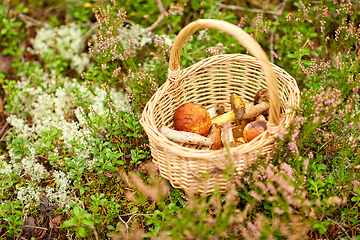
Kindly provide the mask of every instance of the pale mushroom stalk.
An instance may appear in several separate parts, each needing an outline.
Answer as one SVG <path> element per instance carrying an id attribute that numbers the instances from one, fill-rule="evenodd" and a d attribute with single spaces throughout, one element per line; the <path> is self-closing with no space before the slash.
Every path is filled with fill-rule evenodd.
<path id="1" fill-rule="evenodd" d="M 246 112 L 243 118 L 244 119 L 251 119 L 257 116 L 265 111 L 269 109 L 269 102 L 264 101 L 257 104 L 252 107 L 253 108 L 246 109 Z"/>
<path id="2" fill-rule="evenodd" d="M 182 131 L 177 131 L 163 125 L 159 129 L 162 134 L 170 140 L 179 143 L 184 144 L 182 143 L 189 144 L 193 144 L 205 146 L 210 146 L 211 142 L 211 138 L 208 138 L 195 133 Z"/>
<path id="3" fill-rule="evenodd" d="M 221 148 L 220 127 L 214 124 L 211 129 L 211 132 L 210 137 L 205 137 L 195 133 L 182 131 L 177 131 L 163 125 L 160 128 L 160 132 L 166 137 L 170 140 L 181 144 L 189 144 L 205 146 L 209 146 L 210 151 L 211 150 L 216 150 Z"/>
<path id="4" fill-rule="evenodd" d="M 207 110 L 207 111 L 209 114 L 211 118 L 212 119 L 217 116 L 221 115 L 225 113 L 225 109 L 223 104 L 219 104 L 217 105 L 212 107 Z"/>
<path id="5" fill-rule="evenodd" d="M 222 141 L 227 147 L 231 147 L 235 146 L 235 142 L 232 129 L 230 123 L 228 123 L 228 125 L 225 124 L 222 129 L 221 133 L 221 137 Z"/>

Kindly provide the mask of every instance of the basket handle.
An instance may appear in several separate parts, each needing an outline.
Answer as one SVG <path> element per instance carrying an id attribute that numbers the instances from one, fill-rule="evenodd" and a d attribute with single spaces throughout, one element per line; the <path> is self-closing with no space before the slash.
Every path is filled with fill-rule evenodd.
<path id="1" fill-rule="evenodd" d="M 168 77 L 170 81 L 176 82 L 180 74 L 180 65 L 179 65 L 182 46 L 187 38 L 197 31 L 210 28 L 216 29 L 224 32 L 233 37 L 255 57 L 259 61 L 265 76 L 269 93 L 269 97 L 270 107 L 269 111 L 268 132 L 275 136 L 279 131 L 279 126 L 280 104 L 278 84 L 277 79 L 273 70 L 265 53 L 255 39 L 254 39 L 247 33 L 239 27 L 226 21 L 213 19 L 198 19 L 184 27 L 179 33 L 175 40 L 171 49 L 170 56 Z"/>

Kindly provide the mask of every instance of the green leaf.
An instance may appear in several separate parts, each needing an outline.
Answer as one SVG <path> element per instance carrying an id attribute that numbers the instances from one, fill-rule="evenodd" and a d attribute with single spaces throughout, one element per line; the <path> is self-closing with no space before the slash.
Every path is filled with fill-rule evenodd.
<path id="1" fill-rule="evenodd" d="M 27 96 L 25 97 L 29 96 L 29 92 L 21 92 L 22 97 L 23 96 Z"/>
<path id="2" fill-rule="evenodd" d="M 303 65 L 307 67 L 311 66 L 311 61 L 309 60 L 302 60 L 302 63 L 305 64 Z"/>
<path id="3" fill-rule="evenodd" d="M 77 234 L 81 237 L 86 237 L 87 233 L 85 228 L 83 227 L 79 227 L 78 232 L 77 230 Z"/>
<path id="4" fill-rule="evenodd" d="M 300 55 L 298 54 L 293 54 L 289 53 L 287 56 L 291 58 L 299 59 L 300 57 Z"/>
<path id="5" fill-rule="evenodd" d="M 311 49 L 308 48 L 304 49 L 301 53 L 301 55 L 310 55 L 310 50 Z"/>
<path id="6" fill-rule="evenodd" d="M 115 160 L 114 163 L 116 164 L 120 164 L 121 165 L 125 164 L 125 162 L 121 160 Z"/>
<path id="7" fill-rule="evenodd" d="M 108 225 L 107 228 L 112 231 L 116 230 L 114 226 L 110 225 Z"/>
<path id="8" fill-rule="evenodd" d="M 309 34 L 309 36 L 310 38 L 314 38 L 318 36 L 319 35 L 315 32 L 313 32 Z"/>
<path id="9" fill-rule="evenodd" d="M 351 201 L 355 202 L 359 200 L 359 197 L 353 197 L 352 196 Z"/>
<path id="10" fill-rule="evenodd" d="M 78 224 L 77 218 L 71 218 L 71 219 L 64 222 L 63 225 L 64 227 L 68 227 L 75 226 Z"/>
<path id="11" fill-rule="evenodd" d="M 94 222 L 83 218 L 81 221 L 82 224 L 88 226 L 93 226 L 94 224 Z"/>
<path id="12" fill-rule="evenodd" d="M 77 207 L 76 206 L 73 210 L 73 214 L 78 217 L 80 216 L 80 209 Z"/>

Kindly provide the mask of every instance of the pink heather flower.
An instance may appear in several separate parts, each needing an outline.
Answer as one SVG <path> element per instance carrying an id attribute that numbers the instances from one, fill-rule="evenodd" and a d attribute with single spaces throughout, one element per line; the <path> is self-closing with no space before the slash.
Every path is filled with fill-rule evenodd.
<path id="1" fill-rule="evenodd" d="M 282 60 L 280 56 L 277 55 L 275 51 L 271 50 L 271 53 L 276 59 L 281 60 Z"/>
<path id="2" fill-rule="evenodd" d="M 287 21 L 291 21 L 292 16 L 291 16 L 290 12 L 288 15 L 287 13 L 286 19 Z"/>
<path id="3" fill-rule="evenodd" d="M 261 236 L 261 232 L 259 230 L 252 222 L 248 221 L 247 224 L 248 227 L 251 232 L 256 236 Z"/>
<path id="4" fill-rule="evenodd" d="M 283 126 L 281 126 L 280 131 L 278 137 L 282 140 L 284 140 L 284 137 L 287 133 L 288 135 L 288 133 Z"/>
<path id="5" fill-rule="evenodd" d="M 102 70 L 105 70 L 106 68 L 106 64 L 102 64 L 101 66 Z"/>
<path id="6" fill-rule="evenodd" d="M 259 182 L 255 182 L 255 185 L 261 189 L 263 193 L 264 194 L 265 194 L 269 191 L 268 190 L 266 186 L 263 182 L 257 181 Z"/>
<path id="7" fill-rule="evenodd" d="M 316 117 L 313 119 L 313 123 L 315 123 L 319 122 L 320 118 L 321 117 L 316 116 L 318 117 Z"/>
<path id="8" fill-rule="evenodd" d="M 312 152 L 311 151 L 309 154 L 308 152 L 308 156 L 311 160 L 314 156 Z"/>
<path id="9" fill-rule="evenodd" d="M 177 14 L 180 15 L 183 13 L 183 8 L 179 6 L 180 5 L 175 6 L 172 4 L 171 4 L 169 9 L 168 12 L 169 13 L 175 15 Z"/>
<path id="10" fill-rule="evenodd" d="M 119 67 L 115 69 L 112 74 L 112 77 L 117 77 L 118 75 L 121 71 L 121 67 Z"/>
<path id="11" fill-rule="evenodd" d="M 277 189 L 275 188 L 273 184 L 269 183 L 266 184 L 266 185 L 272 195 L 275 195 L 277 193 Z"/>
<path id="12" fill-rule="evenodd" d="M 298 149 L 296 143 L 297 142 L 291 142 L 287 145 L 289 145 L 290 151 L 294 153 L 298 151 Z"/>
<path id="13" fill-rule="evenodd" d="M 281 169 L 284 170 L 284 171 L 289 178 L 291 179 L 295 178 L 293 176 L 294 171 L 292 167 L 288 164 L 286 163 L 282 163 L 281 165 Z"/>
<path id="14" fill-rule="evenodd" d="M 262 201 L 263 199 L 264 198 L 257 193 L 253 191 L 252 190 L 249 194 L 250 196 L 254 198 L 254 199 L 258 201 Z"/>
<path id="15" fill-rule="evenodd" d="M 275 213 L 279 215 L 283 214 L 284 211 L 277 207 L 276 206 L 273 210 L 274 212 Z"/>

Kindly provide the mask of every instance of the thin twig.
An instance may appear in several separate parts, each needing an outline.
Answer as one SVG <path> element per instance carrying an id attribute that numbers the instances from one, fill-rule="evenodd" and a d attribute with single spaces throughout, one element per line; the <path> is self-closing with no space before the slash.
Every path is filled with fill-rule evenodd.
<path id="1" fill-rule="evenodd" d="M 8 229 L 4 234 L 0 236 L 0 238 L 1 238 L 7 234 L 8 233 Z"/>
<path id="2" fill-rule="evenodd" d="M 327 220 L 338 225 L 343 231 L 349 239 L 353 239 L 355 238 L 351 238 L 348 234 L 346 230 L 345 230 L 341 224 L 329 218 L 327 218 Z"/>
<path id="3" fill-rule="evenodd" d="M 19 17 L 26 25 L 26 27 L 37 26 L 39 26 L 43 25 L 43 22 L 41 21 L 28 16 L 22 13 L 21 14 L 20 12 Z"/>
<path id="4" fill-rule="evenodd" d="M 273 64 L 274 60 L 274 56 L 273 52 L 274 46 L 274 35 L 275 35 L 274 31 L 272 31 L 270 37 L 270 60 Z M 275 28 L 276 30 L 276 25 Z"/>
<path id="5" fill-rule="evenodd" d="M 26 227 L 27 227 L 38 229 L 47 230 L 49 229 L 41 227 L 29 225 L 22 225 L 21 227 L 25 228 Z"/>
<path id="6" fill-rule="evenodd" d="M 130 216 L 127 222 L 126 222 L 119 216 L 118 216 L 121 222 L 125 224 L 127 234 L 128 234 L 128 230 L 129 228 L 128 223 L 129 223 L 131 219 L 135 214 L 134 214 Z"/>
<path id="7" fill-rule="evenodd" d="M 129 213 L 127 214 L 123 214 L 118 216 L 125 216 L 134 215 L 141 216 L 146 215 L 150 216 L 154 214 L 139 213 L 137 213 L 131 214 L 133 213 Z"/>
<path id="8" fill-rule="evenodd" d="M 273 55 L 274 49 L 274 36 L 277 28 L 277 24 L 276 26 L 275 24 L 274 31 L 271 32 L 270 39 L 270 61 L 273 62 L 274 62 L 274 53 Z M 276 22 L 279 22 L 279 16 L 280 16 L 284 13 L 283 12 L 288 0 L 284 0 L 283 2 L 277 5 L 277 9 L 278 8 L 280 9 L 277 11 L 279 14 L 279 15 L 275 15 L 274 18 Z"/>
<path id="9" fill-rule="evenodd" d="M 342 119 L 337 116 L 333 116 L 334 118 L 340 121 L 345 125 L 346 125 L 352 130 L 356 133 L 360 135 L 360 132 L 354 129 L 353 127 L 349 126 L 349 124 Z"/>
<path id="10" fill-rule="evenodd" d="M 94 30 L 100 26 L 101 25 L 97 22 L 96 22 L 92 24 L 91 25 L 89 29 L 83 37 L 81 43 L 82 48 L 85 48 L 86 44 L 85 44 L 89 36 Z"/>
<path id="11" fill-rule="evenodd" d="M 159 10 L 161 14 L 158 18 L 152 25 L 145 29 L 148 32 L 154 30 L 157 26 L 157 25 L 163 21 L 165 14 L 166 13 L 163 5 L 161 1 L 162 0 L 156 0 L 157 4 L 159 8 Z"/>
<path id="12" fill-rule="evenodd" d="M 99 240 L 97 231 L 96 230 L 94 226 L 85 226 L 88 227 L 93 230 L 96 240 Z"/>
<path id="13" fill-rule="evenodd" d="M 3 136 L 4 132 L 6 128 L 9 124 L 7 121 L 3 126 L 0 131 L 0 136 Z"/>
<path id="14" fill-rule="evenodd" d="M 7 133 L 13 129 L 15 128 L 13 127 L 11 127 L 11 128 L 7 130 L 1 138 L 0 141 L 5 141 L 4 137 L 8 134 Z"/>
<path id="15" fill-rule="evenodd" d="M 278 10 L 279 11 L 273 11 L 258 9 L 246 8 L 239 6 L 232 5 L 228 5 L 220 3 L 216 3 L 220 8 L 224 8 L 232 10 L 236 10 L 245 11 L 256 13 L 265 13 L 274 15 L 278 16 L 282 15 L 282 11 Z"/>
<path id="16" fill-rule="evenodd" d="M 278 4 L 275 8 L 279 9 L 275 11 L 264 10 L 260 9 L 254 9 L 246 8 L 239 6 L 231 5 L 227 5 L 220 2 L 219 2 L 214 5 L 218 5 L 221 8 L 227 8 L 225 9 L 235 10 L 246 11 L 256 13 L 263 13 L 270 14 L 274 15 L 274 19 L 278 22 L 279 20 L 279 16 L 281 16 L 288 1 L 289 0 L 284 0 L 284 1 Z M 273 62 L 274 62 L 274 56 L 273 52 L 274 44 L 274 39 L 275 31 L 272 31 L 270 35 L 270 61 Z M 276 31 L 277 26 L 276 24 L 274 28 Z"/>

